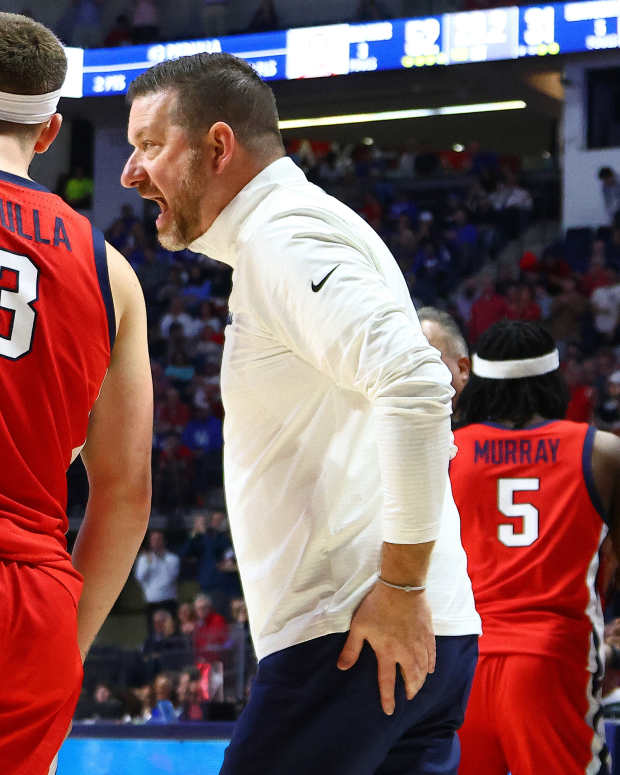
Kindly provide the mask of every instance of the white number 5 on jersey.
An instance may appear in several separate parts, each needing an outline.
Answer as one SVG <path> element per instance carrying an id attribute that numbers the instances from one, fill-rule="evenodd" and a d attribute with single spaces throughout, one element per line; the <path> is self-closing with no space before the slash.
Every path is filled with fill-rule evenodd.
<path id="1" fill-rule="evenodd" d="M 34 327 L 36 319 L 36 313 L 32 306 L 32 302 L 36 301 L 38 296 L 38 278 L 39 270 L 33 262 L 25 256 L 11 253 L 5 250 L 0 250 L 0 276 L 5 268 L 11 270 L 17 274 L 17 290 L 0 288 L 0 308 L 13 313 L 7 337 L 0 334 L 0 356 L 15 360 L 30 352 Z"/>
<path id="2" fill-rule="evenodd" d="M 510 547 L 516 547 L 529 546 L 537 540 L 539 533 L 539 512 L 531 503 L 514 503 L 514 493 L 520 491 L 539 491 L 540 478 L 499 478 L 498 483 L 498 508 L 501 513 L 510 518 L 522 518 L 522 532 L 515 532 L 515 525 L 511 523 L 498 525 L 498 538 L 501 543 Z"/>

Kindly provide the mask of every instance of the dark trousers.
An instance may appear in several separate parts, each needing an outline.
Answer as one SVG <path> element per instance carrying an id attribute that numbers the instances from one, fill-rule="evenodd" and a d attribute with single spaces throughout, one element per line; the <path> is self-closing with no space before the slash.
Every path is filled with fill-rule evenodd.
<path id="1" fill-rule="evenodd" d="M 260 661 L 248 704 L 237 722 L 219 775 L 396 775 L 457 775 L 460 748 L 457 732 L 462 723 L 477 659 L 477 636 L 437 637 L 437 666 L 413 700 L 407 702 L 402 679 L 399 674 L 396 689 L 396 708 L 393 716 L 386 716 L 381 709 L 377 679 L 377 662 L 373 649 L 366 643 L 355 666 L 347 671 L 339 671 L 335 663 L 347 637 L 346 633 L 324 636 L 274 653 Z"/>

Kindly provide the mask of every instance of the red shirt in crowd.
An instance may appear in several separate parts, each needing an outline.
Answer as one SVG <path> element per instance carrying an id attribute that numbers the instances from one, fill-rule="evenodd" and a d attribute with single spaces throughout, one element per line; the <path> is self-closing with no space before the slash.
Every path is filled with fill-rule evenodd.
<path id="1" fill-rule="evenodd" d="M 221 646 L 228 640 L 228 625 L 224 617 L 212 610 L 203 620 L 198 622 L 193 634 L 193 642 L 195 655 L 197 659 L 201 658 L 211 662 L 222 658 Z"/>
<path id="2" fill-rule="evenodd" d="M 508 305 L 505 298 L 493 290 L 487 291 L 475 301 L 472 307 L 469 325 L 469 335 L 471 343 L 475 343 L 480 336 L 485 331 L 494 323 L 508 316 Z"/>

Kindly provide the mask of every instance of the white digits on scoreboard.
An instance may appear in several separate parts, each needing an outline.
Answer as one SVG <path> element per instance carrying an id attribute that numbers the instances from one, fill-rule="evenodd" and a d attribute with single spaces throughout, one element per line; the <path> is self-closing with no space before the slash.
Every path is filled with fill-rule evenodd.
<path id="1" fill-rule="evenodd" d="M 524 14 L 525 27 L 523 38 L 526 45 L 532 46 L 548 45 L 554 43 L 555 30 L 554 9 L 552 5 L 545 7 L 536 7 L 528 8 Z"/>
<path id="2" fill-rule="evenodd" d="M 7 336 L 0 334 L 0 356 L 16 360 L 29 352 L 31 347 L 36 314 L 32 304 L 38 298 L 38 278 L 39 270 L 33 262 L 25 256 L 11 253 L 0 249 L 0 279 L 3 270 L 7 269 L 16 273 L 17 279 L 16 289 L 0 288 L 0 310 L 7 310 L 10 315 L 10 319 Z"/>
<path id="3" fill-rule="evenodd" d="M 520 547 L 532 545 L 539 537 L 539 512 L 531 503 L 514 503 L 514 493 L 521 491 L 538 491 L 540 486 L 540 478 L 499 478 L 498 483 L 498 508 L 501 513 L 510 518 L 522 518 L 522 529 L 519 533 L 515 531 L 515 525 L 511 523 L 498 525 L 498 538 L 501 543 L 509 547 Z"/>
<path id="4" fill-rule="evenodd" d="M 432 56 L 440 53 L 440 48 L 438 43 L 441 31 L 440 23 L 438 19 L 432 18 L 407 21 L 405 25 L 405 54 L 412 57 L 423 56 Z"/>

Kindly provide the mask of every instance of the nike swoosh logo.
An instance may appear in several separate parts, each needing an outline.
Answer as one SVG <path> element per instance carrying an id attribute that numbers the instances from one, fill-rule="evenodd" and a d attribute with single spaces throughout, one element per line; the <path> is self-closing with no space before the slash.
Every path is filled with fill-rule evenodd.
<path id="1" fill-rule="evenodd" d="M 327 280 L 331 275 L 340 265 L 338 264 L 328 272 L 328 274 L 317 284 L 311 283 L 311 287 L 313 292 L 319 292 Z"/>

